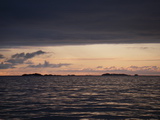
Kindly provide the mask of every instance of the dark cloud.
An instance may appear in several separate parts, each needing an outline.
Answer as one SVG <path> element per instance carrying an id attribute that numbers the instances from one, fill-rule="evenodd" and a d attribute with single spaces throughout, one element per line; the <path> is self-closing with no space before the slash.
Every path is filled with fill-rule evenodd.
<path id="1" fill-rule="evenodd" d="M 98 66 L 95 68 L 100 69 L 98 68 L 103 68 L 103 66 Z"/>
<path id="2" fill-rule="evenodd" d="M 10 59 L 6 60 L 6 62 L 13 64 L 22 64 L 27 60 L 39 55 L 45 54 L 46 52 L 40 50 L 35 52 L 29 53 L 19 53 L 12 55 Z"/>
<path id="3" fill-rule="evenodd" d="M 26 59 L 22 58 L 21 59 L 17 58 L 19 59 L 9 59 L 5 62 L 7 62 L 14 65 L 19 64 L 23 64 Z"/>
<path id="4" fill-rule="evenodd" d="M 52 64 L 48 63 L 50 62 L 44 61 L 44 64 L 39 63 L 38 65 L 30 65 L 27 67 L 36 68 L 59 68 L 63 66 L 68 66 L 72 64 L 66 63 Z"/>
<path id="5" fill-rule="evenodd" d="M 0 69 L 4 69 L 15 68 L 12 64 L 5 63 L 1 62 L 3 63 L 0 63 Z"/>
<path id="6" fill-rule="evenodd" d="M 33 0 L 5 0 L 1 1 L 0 8 L 1 19 L 0 20 L 1 25 L 0 32 L 0 47 L 15 46 L 21 46 L 54 45 L 77 44 L 83 44 L 106 43 L 160 43 L 160 7 L 160 1 L 158 0 L 98 0 L 72 0 L 68 1 L 64 0 L 57 1 L 59 0 L 37 0 L 39 1 Z"/>
<path id="7" fill-rule="evenodd" d="M 19 53 L 21 54 L 18 53 L 13 55 L 12 54 L 12 58 L 18 58 L 26 56 L 25 55 L 25 53 Z"/>
<path id="8" fill-rule="evenodd" d="M 154 49 L 156 48 L 148 47 L 126 47 L 129 49 L 139 49 L 143 50 L 150 49 Z"/>
<path id="9" fill-rule="evenodd" d="M 24 62 L 26 63 L 24 64 L 33 64 L 33 62 L 29 60 Z"/>
<path id="10" fill-rule="evenodd" d="M 34 58 L 34 57 L 40 55 L 45 54 L 47 53 L 41 50 L 38 51 L 30 53 L 18 53 L 11 56 L 12 57 L 6 60 L 0 64 L 0 69 L 17 68 L 15 66 L 19 64 L 34 64 L 30 61 L 29 60 L 29 59 Z M 4 56 L 0 54 L 0 58 L 4 58 Z"/>
<path id="11" fill-rule="evenodd" d="M 1 53 L 0 55 L 0 59 L 1 59 L 5 58 Z"/>
<path id="12" fill-rule="evenodd" d="M 38 51 L 30 53 L 19 53 L 12 55 L 12 58 L 22 58 L 27 59 L 32 58 L 38 55 L 44 54 L 47 53 L 41 50 Z"/>

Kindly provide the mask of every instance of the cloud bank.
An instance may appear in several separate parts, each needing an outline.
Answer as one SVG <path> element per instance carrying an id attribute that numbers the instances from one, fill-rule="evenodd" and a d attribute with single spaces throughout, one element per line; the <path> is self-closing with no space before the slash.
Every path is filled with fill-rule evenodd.
<path id="1" fill-rule="evenodd" d="M 22 64 L 27 60 L 39 55 L 45 54 L 47 53 L 41 50 L 38 51 L 30 53 L 18 53 L 11 56 L 12 57 L 5 62 L 8 62 L 12 64 Z"/>
<path id="2" fill-rule="evenodd" d="M 45 2 L 42 0 L 37 1 L 29 0 L 6 0 L 1 2 L 0 6 L 1 10 L 0 12 L 1 16 L 0 23 L 1 21 L 0 34 L 0 47 L 23 46 L 30 46 L 65 45 L 82 44 L 117 43 L 160 43 L 160 7 L 160 1 L 158 0 L 118 0 L 75 0 L 77 1 L 72 0 L 68 1 L 64 0 L 58 1 L 45 0 Z"/>
<path id="3" fill-rule="evenodd" d="M 47 53 L 41 50 L 31 53 L 19 53 L 12 55 L 12 58 L 22 58 L 27 59 L 32 58 L 38 55 L 44 54 Z"/>
<path id="4" fill-rule="evenodd" d="M 5 58 L 1 53 L 0 55 L 0 59 L 1 59 Z"/>
<path id="5" fill-rule="evenodd" d="M 6 63 L 4 64 L 2 61 L 0 64 L 0 69 L 4 69 L 15 68 L 14 65 Z"/>
<path id="6" fill-rule="evenodd" d="M 44 61 L 44 64 L 39 63 L 38 65 L 30 65 L 27 67 L 36 68 L 59 68 L 63 66 L 68 66 L 72 64 L 64 63 L 55 64 L 51 64 L 47 61 Z"/>
<path id="7" fill-rule="evenodd" d="M 48 53 L 41 50 L 38 51 L 30 53 L 23 53 L 25 52 L 15 54 L 11 56 L 12 57 L 8 59 L 6 58 L 4 59 L 7 59 L 3 61 L 5 62 L 1 62 L 0 65 L 0 69 L 5 69 L 14 68 L 18 68 L 15 66 L 19 65 L 23 65 L 30 64 L 25 68 L 59 68 L 64 66 L 68 66 L 72 64 L 68 63 L 66 63 L 52 64 L 47 61 L 43 61 L 45 62 L 43 64 L 39 63 L 38 65 L 34 65 L 34 63 L 30 60 L 33 58 L 40 55 L 46 54 Z M 3 57 L 5 56 L 1 55 L 1 58 L 5 58 Z"/>
<path id="8" fill-rule="evenodd" d="M 24 64 L 25 61 L 27 65 L 28 63 L 32 64 L 33 63 L 26 60 L 28 60 L 35 57 L 39 55 L 45 54 L 47 53 L 41 50 L 38 51 L 30 53 L 18 53 L 11 56 L 12 57 L 8 59 L 6 58 L 2 55 L 1 54 L 1 58 L 5 58 L 5 59 L 0 65 L 0 69 L 17 68 L 15 66 L 20 64 Z"/>

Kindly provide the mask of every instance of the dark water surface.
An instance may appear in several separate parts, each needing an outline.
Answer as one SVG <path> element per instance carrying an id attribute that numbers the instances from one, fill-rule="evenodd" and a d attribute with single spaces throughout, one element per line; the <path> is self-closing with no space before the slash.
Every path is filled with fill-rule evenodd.
<path id="1" fill-rule="evenodd" d="M 31 77 L 27 76 L 25 77 L 0 77 L 0 120 L 11 120 L 31 119 L 44 120 L 59 120 L 63 119 L 76 120 L 83 120 L 122 119 L 160 119 L 160 77 L 106 77 L 99 76 L 101 77 L 80 77 L 76 76 L 70 77 L 56 77 L 52 76 L 40 77 Z"/>

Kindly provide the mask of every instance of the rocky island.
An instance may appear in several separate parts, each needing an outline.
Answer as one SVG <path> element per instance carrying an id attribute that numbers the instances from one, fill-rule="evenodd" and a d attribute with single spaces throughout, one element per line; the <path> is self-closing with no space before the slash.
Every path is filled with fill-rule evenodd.
<path id="1" fill-rule="evenodd" d="M 123 74 L 114 74 L 106 73 L 101 75 L 102 76 L 129 76 L 131 75 Z"/>
<path id="2" fill-rule="evenodd" d="M 24 74 L 21 76 L 44 76 L 38 73 L 33 73 L 35 74 Z"/>

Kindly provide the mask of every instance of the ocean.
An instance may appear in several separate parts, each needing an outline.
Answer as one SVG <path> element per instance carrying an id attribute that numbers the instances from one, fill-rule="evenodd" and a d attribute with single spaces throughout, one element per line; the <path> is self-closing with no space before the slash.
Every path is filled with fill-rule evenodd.
<path id="1" fill-rule="evenodd" d="M 134 119 L 150 119 L 155 120 L 160 119 L 160 77 L 144 77 L 140 76 L 136 77 L 132 76 L 72 76 L 42 76 L 38 77 L 30 76 L 18 76 L 10 77 L 4 76 L 6 77 L 0 77 L 0 120 L 59 120 L 98 120 L 127 119 L 127 120 Z"/>

